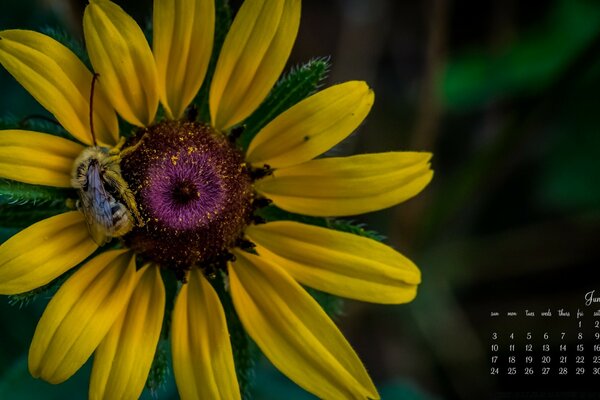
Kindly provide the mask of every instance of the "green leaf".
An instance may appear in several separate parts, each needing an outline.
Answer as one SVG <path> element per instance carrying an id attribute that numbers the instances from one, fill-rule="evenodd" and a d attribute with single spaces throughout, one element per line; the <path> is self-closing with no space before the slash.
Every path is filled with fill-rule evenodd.
<path id="1" fill-rule="evenodd" d="M 69 194 L 72 194 L 70 190 L 56 188 L 45 186 L 32 185 L 0 178 L 0 205 L 15 205 L 17 206 L 26 205 L 43 207 L 48 206 L 54 206 L 59 203 L 62 204 L 67 200 Z"/>
<path id="2" fill-rule="evenodd" d="M 597 153 L 600 146 L 600 132 L 598 128 L 598 92 L 600 88 L 600 59 L 596 55 L 596 60 L 587 73 L 577 77 L 576 81 L 570 84 L 568 91 L 561 96 L 561 106 L 559 111 L 552 116 L 554 131 L 545 136 L 543 167 L 535 180 L 534 193 L 537 207 L 551 213 L 560 212 L 565 213 L 598 214 L 600 210 L 600 185 L 596 184 L 600 171 L 600 158 Z"/>
<path id="3" fill-rule="evenodd" d="M 43 219 L 68 211 L 66 202 L 72 192 L 68 190 L 42 186 L 32 185 L 4 179 L 0 179 L 0 224 L 5 227 L 23 228 Z"/>
<path id="4" fill-rule="evenodd" d="M 507 47 L 500 50 L 496 49 L 483 51 L 479 50 L 472 51 L 449 62 L 443 77 L 440 81 L 440 90 L 446 106 L 456 110 L 480 107 L 495 99 L 511 96 L 536 94 L 551 84 L 575 56 L 579 54 L 600 32 L 600 3 L 583 0 L 563 0 L 557 1 L 544 23 L 533 27 L 519 35 L 516 40 Z"/>
<path id="5" fill-rule="evenodd" d="M 595 128 L 587 128 L 590 130 L 570 131 L 571 135 L 566 135 L 559 140 L 552 152 L 537 184 L 537 199 L 540 207 L 554 211 L 559 210 L 563 212 L 598 212 L 600 208 L 600 187 L 597 183 L 597 178 L 600 171 L 600 162 L 597 152 L 600 145 L 600 136 Z"/>
<path id="6" fill-rule="evenodd" d="M 50 134 L 71 140 L 76 141 L 49 113 L 44 114 L 31 114 L 21 118 L 11 115 L 0 117 L 0 130 L 15 129 L 24 130 L 28 130 Z"/>
<path id="7" fill-rule="evenodd" d="M 198 93 L 194 102 L 198 107 L 200 120 L 209 123 L 210 121 L 209 98 L 209 92 L 217 61 L 223 44 L 232 22 L 232 15 L 228 0 L 217 0 L 215 3 L 216 10 L 215 29 L 215 34 L 213 48 L 211 58 L 203 84 Z"/>
<path id="8" fill-rule="evenodd" d="M 242 123 L 244 130 L 238 141 L 238 146 L 243 150 L 247 149 L 251 141 L 259 131 L 277 116 L 315 92 L 319 88 L 321 83 L 326 77 L 329 71 L 330 63 L 328 58 L 316 58 L 306 63 L 301 66 L 293 68 L 290 72 L 280 79 L 264 102 L 259 107 L 255 112 Z"/>

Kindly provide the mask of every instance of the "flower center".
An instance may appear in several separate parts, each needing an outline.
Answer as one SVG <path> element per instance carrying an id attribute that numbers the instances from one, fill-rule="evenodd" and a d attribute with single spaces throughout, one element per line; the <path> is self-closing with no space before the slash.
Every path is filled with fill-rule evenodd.
<path id="1" fill-rule="evenodd" d="M 193 181 L 182 181 L 175 184 L 172 191 L 173 202 L 180 205 L 184 205 L 189 203 L 200 198 L 200 193 Z"/>
<path id="2" fill-rule="evenodd" d="M 241 155 L 224 136 L 209 126 L 195 122 L 166 121 L 137 132 L 127 143 L 121 164 L 122 174 L 132 190 L 145 225 L 134 229 L 124 237 L 127 245 L 141 255 L 166 267 L 174 269 L 181 275 L 194 265 L 208 265 L 227 255 L 227 250 L 239 240 L 250 218 L 252 198 L 251 180 Z"/>

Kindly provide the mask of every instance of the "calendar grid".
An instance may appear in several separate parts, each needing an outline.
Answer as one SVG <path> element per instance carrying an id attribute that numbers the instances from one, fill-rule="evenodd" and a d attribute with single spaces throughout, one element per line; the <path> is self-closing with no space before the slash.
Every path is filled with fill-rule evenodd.
<path id="1" fill-rule="evenodd" d="M 504 387 L 527 388 L 533 390 L 566 390 L 597 391 L 600 378 L 600 308 L 589 307 L 596 304 L 586 302 L 586 308 L 548 308 L 541 311 L 527 308 L 489 311 L 492 322 L 492 328 L 489 334 L 488 350 L 489 368 L 488 373 Z"/>

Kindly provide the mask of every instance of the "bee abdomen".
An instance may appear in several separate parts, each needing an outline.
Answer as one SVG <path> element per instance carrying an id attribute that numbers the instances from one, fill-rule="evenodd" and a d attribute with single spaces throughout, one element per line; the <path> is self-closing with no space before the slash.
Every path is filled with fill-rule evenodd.
<path id="1" fill-rule="evenodd" d="M 119 203 L 114 203 L 111 208 L 113 227 L 114 231 L 110 236 L 121 236 L 125 234 L 131 230 L 133 226 L 131 215 L 127 209 L 123 204 Z"/>

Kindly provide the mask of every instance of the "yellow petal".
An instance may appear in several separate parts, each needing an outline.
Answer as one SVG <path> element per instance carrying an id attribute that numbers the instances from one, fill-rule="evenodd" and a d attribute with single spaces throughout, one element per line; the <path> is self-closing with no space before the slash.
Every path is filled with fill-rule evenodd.
<path id="1" fill-rule="evenodd" d="M 49 303 L 38 324 L 29 350 L 29 368 L 32 375 L 54 384 L 63 382 L 75 373 L 86 361 L 97 347 L 127 304 L 135 283 L 135 260 L 131 253 L 121 250 L 104 252 L 85 264 L 66 281 Z"/>
<path id="2" fill-rule="evenodd" d="M 246 236 L 256 244 L 258 253 L 263 257 L 285 269 L 290 275 L 303 284 L 336 295 L 370 302 L 391 304 L 411 301 L 415 297 L 417 285 L 420 281 L 420 271 L 412 262 L 391 248 L 374 240 L 352 234 L 290 221 L 279 221 L 258 225 L 248 226 Z"/>
<path id="3" fill-rule="evenodd" d="M 283 373 L 303 388 L 320 398 L 329 399 L 354 399 L 379 398 L 376 390 L 361 362 L 341 333 L 313 298 L 289 275 L 279 267 L 260 257 L 236 250 L 235 255 L 237 259 L 229 268 L 230 288 L 234 304 L 244 328 L 257 344 L 268 359 Z"/>
<path id="4" fill-rule="evenodd" d="M 66 130 L 83 143 L 90 144 L 92 140 L 90 128 L 90 97 L 92 74 L 82 62 L 66 47 L 50 37 L 36 32 L 23 30 L 8 30 L 0 32 L 0 62 L 31 95 L 57 119 Z M 99 143 L 111 145 L 116 143 L 118 135 L 118 122 L 114 111 L 107 99 L 102 84 L 98 84 L 95 89 L 93 106 L 94 110 L 94 131 Z"/>
<path id="5" fill-rule="evenodd" d="M 132 124 L 139 126 L 149 125 L 153 121 L 158 105 L 158 87 L 156 67 L 150 48 L 142 31 L 135 21 L 124 12 L 122 8 L 108 0 L 91 0 L 84 13 L 84 33 L 89 56 L 95 71 L 100 74 L 99 80 L 106 89 L 113 106 L 122 117 Z"/>
<path id="6" fill-rule="evenodd" d="M 228 400 L 240 399 L 240 393 L 234 367 L 232 350 L 224 312 L 216 293 L 210 284 L 203 276 L 199 269 L 193 268 L 189 275 L 188 283 L 183 285 L 175 303 L 171 322 L 172 336 L 171 340 L 173 360 L 173 368 L 179 394 L 183 400 L 195 399 Z"/>
<path id="7" fill-rule="evenodd" d="M 74 160 L 80 154 L 84 147 L 72 141 L 51 135 L 36 132 L 17 130 L 2 130 L 0 134 L 0 177 L 26 183 L 60 187 L 71 187 L 70 180 Z"/>
<path id="8" fill-rule="evenodd" d="M 212 122 L 217 129 L 224 130 L 247 118 L 263 101 L 280 75 L 289 56 L 298 31 L 301 5 L 299 0 L 246 0 L 240 8 L 222 47 L 211 86 L 209 98 Z"/>
<path id="9" fill-rule="evenodd" d="M 354 215 L 383 209 L 404 201 L 418 194 L 431 180 L 433 173 L 428 162 L 431 157 L 431 153 L 403 152 L 389 152 L 387 153 L 369 154 L 338 158 L 327 158 L 312 160 L 296 166 L 276 170 L 273 174 L 255 183 L 256 190 L 273 201 L 279 207 L 287 211 L 316 216 L 343 216 Z"/>
<path id="10" fill-rule="evenodd" d="M 136 286 L 127 306 L 122 312 L 98 348 L 95 353 L 89 391 L 89 399 L 107 399 L 111 400 L 124 399 L 135 399 L 139 398 L 143 390 L 151 367 L 161 331 L 165 305 L 165 290 L 158 265 L 147 265 L 136 273 Z"/>
<path id="11" fill-rule="evenodd" d="M 154 0 L 153 50 L 157 68 L 161 101 L 170 117 L 176 119 L 180 118 L 186 108 L 195 97 L 202 84 L 212 52 L 215 20 L 215 13 L 214 0 Z"/>
<path id="12" fill-rule="evenodd" d="M 47 284 L 81 262 L 96 250 L 97 246 L 90 237 L 82 213 L 73 211 L 58 215 L 41 221 L 16 234 L 0 246 L 0 294 L 13 294 L 26 292 Z"/>
<path id="13" fill-rule="evenodd" d="M 266 164 L 274 168 L 279 168 L 295 165 L 309 160 L 327 151 L 351 134 L 362 122 L 369 112 L 374 102 L 374 93 L 365 82 L 351 81 L 328 88 L 300 102 L 277 117 L 260 131 L 250 144 L 246 157 L 247 161 L 258 166 Z"/>

